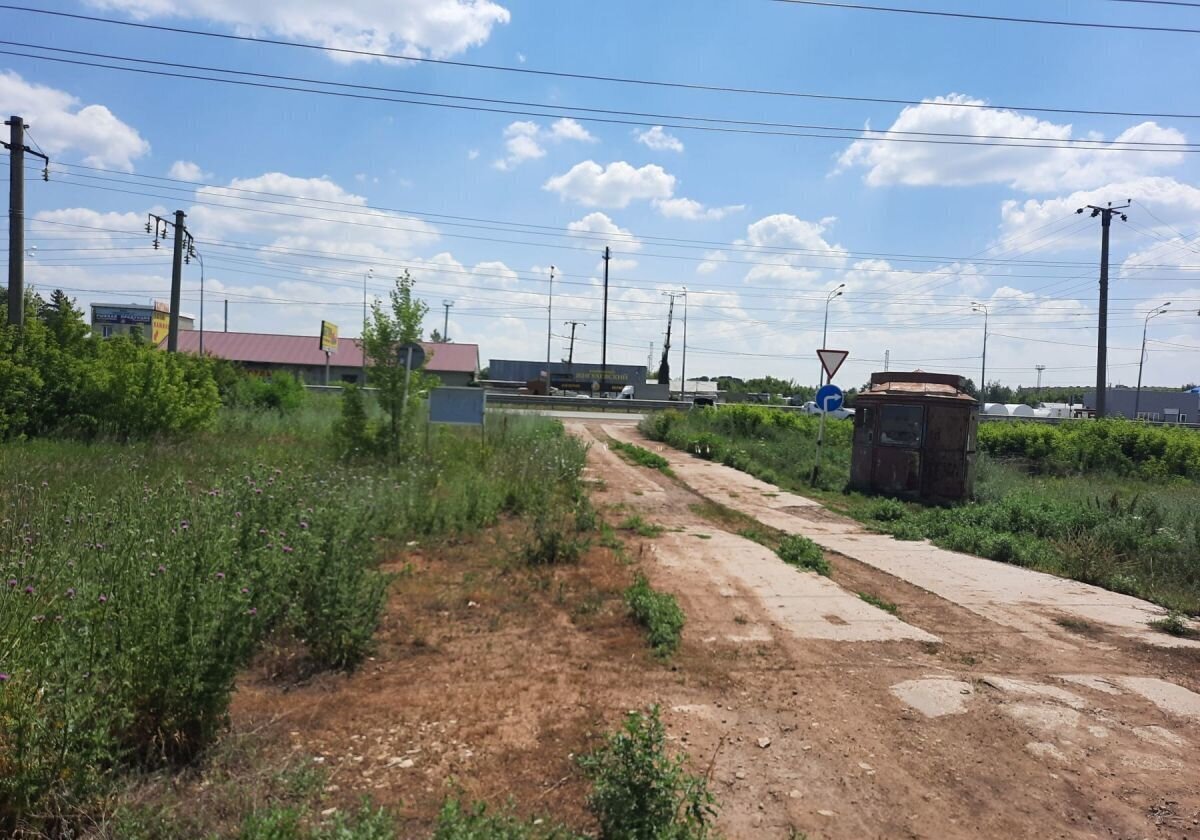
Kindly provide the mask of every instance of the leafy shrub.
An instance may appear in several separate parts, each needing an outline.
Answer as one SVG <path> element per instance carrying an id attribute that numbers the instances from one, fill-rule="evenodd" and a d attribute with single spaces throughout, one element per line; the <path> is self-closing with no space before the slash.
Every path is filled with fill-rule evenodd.
<path id="1" fill-rule="evenodd" d="M 1148 622 L 1150 627 L 1176 637 L 1193 637 L 1197 632 L 1190 626 L 1183 615 L 1172 610 L 1165 617 Z"/>
<path id="2" fill-rule="evenodd" d="M 812 571 L 824 576 L 830 576 L 831 570 L 822 550 L 815 542 L 801 535 L 788 535 L 782 538 L 776 552 L 783 562 L 796 567 Z"/>
<path id="3" fill-rule="evenodd" d="M 589 545 L 588 539 L 577 535 L 576 521 L 573 515 L 565 514 L 557 505 L 535 513 L 532 526 L 532 538 L 525 548 L 525 558 L 527 563 L 536 566 L 544 566 L 578 562 Z"/>
<path id="4" fill-rule="evenodd" d="M 374 442 L 369 429 L 367 413 L 361 389 L 356 384 L 348 383 L 343 387 L 340 409 L 340 415 L 333 428 L 334 446 L 340 457 L 349 458 L 366 456 L 374 448 Z"/>
<path id="5" fill-rule="evenodd" d="M 900 520 L 892 524 L 890 528 L 890 532 L 895 539 L 902 541 L 919 541 L 925 539 L 925 534 L 920 525 L 912 520 Z"/>
<path id="6" fill-rule="evenodd" d="M 374 809 L 365 801 L 358 811 L 350 816 L 337 813 L 328 822 L 306 821 L 304 810 L 290 807 L 275 807 L 251 813 L 244 822 L 238 840 L 394 840 L 396 834 L 394 820 L 382 809 Z"/>
<path id="7" fill-rule="evenodd" d="M 299 409 L 308 397 L 303 385 L 298 378 L 288 373 L 275 373 L 265 377 L 244 374 L 228 389 L 225 401 L 227 405 L 251 408 L 262 410 L 272 410 L 287 414 Z"/>
<path id="8" fill-rule="evenodd" d="M 432 840 L 574 840 L 583 838 L 561 827 L 547 824 L 540 820 L 525 821 L 512 813 L 511 807 L 490 813 L 485 803 L 481 802 L 465 807 L 457 799 L 448 799 L 439 813 Z"/>
<path id="9" fill-rule="evenodd" d="M 628 517 L 621 522 L 617 527 L 621 530 L 631 531 L 642 537 L 650 538 L 659 536 L 666 530 L 663 526 L 647 522 L 639 515 L 634 514 Z"/>
<path id="10" fill-rule="evenodd" d="M 580 758 L 580 764 L 594 786 L 588 801 L 600 824 L 600 837 L 609 840 L 703 840 L 709 836 L 717 811 L 715 797 L 709 792 L 706 778 L 687 773 L 685 755 L 670 757 L 666 750 L 666 738 L 658 707 L 653 705 L 647 715 L 631 711 L 621 730 L 608 736 L 604 744 L 593 752 Z"/>
<path id="11" fill-rule="evenodd" d="M 639 446 L 614 440 L 610 442 L 610 447 L 619 453 L 627 460 L 633 463 L 670 474 L 669 463 L 664 457 Z"/>
<path id="12" fill-rule="evenodd" d="M 685 620 L 684 614 L 673 595 L 653 590 L 645 576 L 639 573 L 634 583 L 625 593 L 625 600 L 635 620 L 646 629 L 648 642 L 656 654 L 662 657 L 670 656 L 678 649 Z"/>
<path id="13" fill-rule="evenodd" d="M 872 502 L 865 511 L 867 518 L 881 522 L 895 522 L 905 519 L 909 513 L 907 506 L 895 499 L 883 498 Z"/>

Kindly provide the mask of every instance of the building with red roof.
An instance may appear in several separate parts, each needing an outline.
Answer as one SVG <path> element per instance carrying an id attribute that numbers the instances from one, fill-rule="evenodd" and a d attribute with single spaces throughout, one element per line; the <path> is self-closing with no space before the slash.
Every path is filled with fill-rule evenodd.
<path id="1" fill-rule="evenodd" d="M 265 374 L 284 371 L 293 374 L 308 384 L 321 384 L 325 381 L 326 353 L 320 349 L 318 337 L 237 332 L 205 332 L 180 330 L 178 337 L 178 349 L 182 352 L 198 353 L 203 339 L 203 353 L 237 363 L 249 371 Z M 425 372 L 436 375 L 445 386 L 466 386 L 475 381 L 479 372 L 479 347 L 474 344 L 421 342 L 426 354 Z M 363 380 L 363 354 L 359 339 L 340 339 L 337 350 L 329 356 L 329 383 L 352 382 L 361 384 Z"/>

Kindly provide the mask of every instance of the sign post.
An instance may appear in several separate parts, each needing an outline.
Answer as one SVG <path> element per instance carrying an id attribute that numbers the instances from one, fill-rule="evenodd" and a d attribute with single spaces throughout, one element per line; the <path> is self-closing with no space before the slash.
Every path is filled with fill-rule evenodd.
<path id="1" fill-rule="evenodd" d="M 814 487 L 818 479 L 825 426 L 826 414 L 831 411 L 836 411 L 842 407 L 844 396 L 840 388 L 830 382 L 819 389 L 816 394 L 815 401 L 820 412 L 819 426 L 811 482 Z M 829 381 L 834 375 L 848 356 L 848 351 L 841 350 L 819 349 L 817 354 Z"/>
<path id="2" fill-rule="evenodd" d="M 324 385 L 329 386 L 331 355 L 337 351 L 338 343 L 338 328 L 336 324 L 322 320 L 321 323 L 320 344 L 320 348 L 325 354 Z"/>

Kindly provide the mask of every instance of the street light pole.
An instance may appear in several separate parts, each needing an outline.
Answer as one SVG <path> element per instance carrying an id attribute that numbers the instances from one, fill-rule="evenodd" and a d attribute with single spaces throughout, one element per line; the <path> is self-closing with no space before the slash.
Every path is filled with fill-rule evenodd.
<path id="1" fill-rule="evenodd" d="M 829 306 L 833 299 L 843 295 L 845 286 L 844 282 L 829 293 L 826 300 L 825 309 L 822 343 L 821 349 L 826 349 L 827 333 L 829 310 Z M 827 380 L 823 361 L 821 367 L 821 374 L 819 378 L 819 383 L 823 385 Z"/>
<path id="2" fill-rule="evenodd" d="M 681 395 L 686 398 L 687 381 L 686 376 L 687 336 L 688 291 L 686 286 L 682 287 L 684 302 L 683 343 L 681 376 L 682 374 L 681 389 Z"/>
<path id="3" fill-rule="evenodd" d="M 552 320 L 553 285 L 555 266 L 551 265 L 549 268 L 548 310 L 547 321 L 547 339 L 546 362 L 548 366 L 551 362 L 551 346 L 552 330 L 551 326 Z"/>
<path id="4" fill-rule="evenodd" d="M 368 280 L 373 278 L 373 268 L 368 268 L 364 275 L 363 290 L 363 310 L 362 325 L 363 335 L 365 336 L 368 320 L 367 312 L 368 290 Z"/>
<path id="5" fill-rule="evenodd" d="M 1135 405 L 1132 419 L 1137 420 L 1140 407 L 1140 395 L 1142 387 L 1142 377 L 1146 348 L 1148 325 L 1149 320 L 1160 315 L 1165 314 L 1172 302 L 1166 302 L 1150 310 L 1146 315 L 1144 321 L 1143 338 L 1141 348 L 1141 353 L 1139 359 L 1139 369 L 1138 380 L 1135 398 Z"/>
<path id="6" fill-rule="evenodd" d="M 202 357 L 204 353 L 204 310 L 205 268 L 203 259 L 200 253 L 195 251 L 194 246 L 191 253 L 196 258 L 200 265 L 201 274 L 200 291 L 200 319 L 199 342 L 199 353 Z"/>
<path id="7" fill-rule="evenodd" d="M 989 313 L 987 305 L 977 302 L 972 302 L 972 312 L 982 312 L 985 316 L 981 372 L 981 381 L 979 389 L 980 400 L 979 401 L 980 408 L 982 409 L 986 392 L 986 360 L 988 336 L 988 327 Z"/>

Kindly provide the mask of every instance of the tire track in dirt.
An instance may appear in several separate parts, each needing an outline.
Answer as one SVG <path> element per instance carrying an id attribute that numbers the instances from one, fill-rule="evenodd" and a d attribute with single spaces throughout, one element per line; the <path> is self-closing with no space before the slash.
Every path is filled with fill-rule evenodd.
<path id="1" fill-rule="evenodd" d="M 936 565 L 906 581 L 896 575 L 897 566 L 835 558 L 835 580 L 853 591 L 868 591 L 895 601 L 908 624 L 944 640 L 839 641 L 804 636 L 812 605 L 793 616 L 773 607 L 772 576 L 754 588 L 744 567 L 778 561 L 752 543 L 695 517 L 690 508 L 699 497 L 717 501 L 775 528 L 842 545 L 868 537 L 856 523 L 828 512 L 815 502 L 643 440 L 632 428 L 610 423 L 573 424 L 571 430 L 595 442 L 590 462 L 607 483 L 603 500 L 683 530 L 661 539 L 643 558 L 654 583 L 679 595 L 690 621 L 685 646 L 703 644 L 729 683 L 718 695 L 686 681 L 670 699 L 670 729 L 696 756 L 708 757 L 719 747 L 714 776 L 724 808 L 721 825 L 732 837 L 785 837 L 792 827 L 816 837 L 1184 837 L 1200 829 L 1200 783 L 1187 762 L 1200 740 L 1200 720 L 1189 710 L 1200 697 L 1154 673 L 1154 664 L 1132 657 L 1122 621 L 1093 638 L 1059 628 L 1037 592 L 1020 591 L 996 608 L 986 587 L 961 602 L 934 594 Z M 601 445 L 608 435 L 653 449 L 668 459 L 679 481 L 627 464 Z M 716 633 L 738 624 L 738 612 L 770 630 L 771 641 L 731 642 L 734 635 Z M 1058 598 L 1054 607 L 1075 615 L 1080 601 Z M 736 599 L 729 597 L 728 570 L 740 571 Z M 635 490 L 649 476 L 657 490 Z"/>

